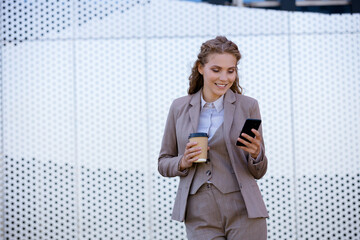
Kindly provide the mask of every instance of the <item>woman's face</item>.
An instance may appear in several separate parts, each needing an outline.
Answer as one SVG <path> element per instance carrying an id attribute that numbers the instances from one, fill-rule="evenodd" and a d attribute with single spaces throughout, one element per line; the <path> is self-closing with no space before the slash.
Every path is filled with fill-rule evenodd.
<path id="1" fill-rule="evenodd" d="M 227 90 L 231 87 L 235 80 L 237 75 L 236 68 L 237 62 L 235 56 L 231 54 L 227 53 L 217 54 L 219 53 L 213 53 L 208 56 L 208 62 L 204 65 L 199 64 L 198 70 L 203 76 L 204 81 L 203 92 L 203 97 L 206 102 L 213 102 L 226 93 Z"/>

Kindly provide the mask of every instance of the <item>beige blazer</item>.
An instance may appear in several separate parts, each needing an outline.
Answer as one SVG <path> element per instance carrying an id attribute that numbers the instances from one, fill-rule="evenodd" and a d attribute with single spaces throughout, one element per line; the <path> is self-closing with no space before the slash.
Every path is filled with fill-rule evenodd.
<path id="1" fill-rule="evenodd" d="M 236 142 L 246 118 L 261 118 L 258 103 L 255 99 L 235 93 L 228 89 L 224 97 L 224 135 L 227 148 L 232 165 L 247 209 L 248 217 L 250 218 L 269 217 L 258 186 L 255 180 L 260 178 L 266 173 L 267 167 L 267 159 L 265 155 L 265 151 L 264 142 L 262 142 L 260 154 L 261 162 L 254 164 L 248 153 L 240 149 L 236 146 Z M 158 170 L 161 175 L 165 177 L 172 177 L 179 176 L 180 180 L 174 205 L 172 215 L 172 220 L 184 221 L 186 212 L 187 200 L 189 194 L 189 190 L 195 173 L 196 164 L 184 172 L 178 171 L 178 166 L 185 150 L 189 134 L 197 131 L 201 105 L 200 101 L 201 95 L 199 90 L 197 93 L 179 98 L 174 100 L 170 108 L 165 128 L 160 152 L 158 160 Z M 262 136 L 262 128 L 260 127 L 259 131 Z"/>

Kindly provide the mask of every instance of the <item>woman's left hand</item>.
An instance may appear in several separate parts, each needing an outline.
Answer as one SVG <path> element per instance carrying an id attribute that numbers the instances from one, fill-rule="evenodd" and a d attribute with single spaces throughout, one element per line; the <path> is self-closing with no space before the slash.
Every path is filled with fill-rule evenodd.
<path id="1" fill-rule="evenodd" d="M 251 142 L 248 142 L 240 138 L 238 138 L 238 141 L 244 144 L 246 146 L 237 146 L 240 148 L 245 151 L 249 152 L 250 155 L 251 153 L 251 157 L 255 159 L 257 158 L 260 152 L 260 144 L 262 140 L 262 138 L 260 134 L 257 130 L 253 129 L 251 131 L 255 134 L 255 138 L 253 138 L 245 133 L 242 134 L 243 137 L 250 141 Z"/>

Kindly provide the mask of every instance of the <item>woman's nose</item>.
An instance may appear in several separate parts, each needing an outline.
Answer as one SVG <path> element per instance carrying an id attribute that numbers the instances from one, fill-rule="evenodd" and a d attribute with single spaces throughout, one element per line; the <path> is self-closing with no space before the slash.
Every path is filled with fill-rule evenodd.
<path id="1" fill-rule="evenodd" d="M 220 76 L 220 80 L 226 80 L 227 78 L 226 73 L 221 73 Z"/>

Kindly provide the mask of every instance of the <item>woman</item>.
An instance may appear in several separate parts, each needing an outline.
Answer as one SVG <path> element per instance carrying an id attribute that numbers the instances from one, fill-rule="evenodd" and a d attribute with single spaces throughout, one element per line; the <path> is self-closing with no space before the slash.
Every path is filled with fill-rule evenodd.
<path id="1" fill-rule="evenodd" d="M 239 85 L 237 66 L 241 56 L 237 46 L 225 37 L 219 36 L 202 44 L 198 58 L 195 62 L 190 77 L 189 95 L 174 100 L 170 108 L 166 124 L 158 162 L 158 171 L 165 177 L 172 177 L 179 176 L 180 180 L 172 215 L 172 219 L 185 222 L 188 239 L 201 240 L 217 239 L 240 240 L 265 240 L 267 236 L 266 221 L 268 214 L 259 189 L 255 180 L 261 178 L 267 171 L 267 162 L 261 128 L 257 131 L 252 129 L 255 134 L 254 138 L 244 135 L 250 142 L 245 141 L 238 137 L 246 118 L 261 118 L 258 104 L 256 100 L 242 95 L 242 89 Z M 201 149 L 188 141 L 189 134 L 196 132 L 207 132 L 209 149 Z M 201 151 L 208 151 L 209 160 L 205 163 L 195 163 Z M 244 147 L 236 146 L 237 140 L 243 143 Z"/>

